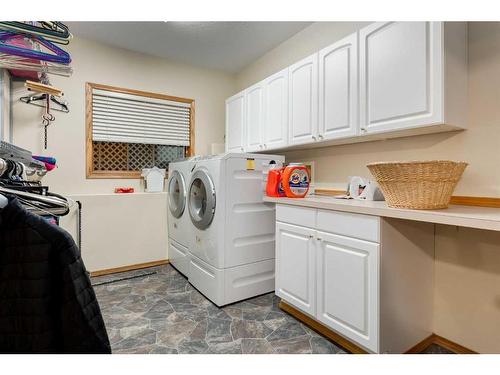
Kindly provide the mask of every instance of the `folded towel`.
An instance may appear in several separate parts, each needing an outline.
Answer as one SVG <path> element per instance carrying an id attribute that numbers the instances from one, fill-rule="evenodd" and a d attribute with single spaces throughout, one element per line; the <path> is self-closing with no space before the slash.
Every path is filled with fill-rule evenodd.
<path id="1" fill-rule="evenodd" d="M 57 162 L 55 158 L 54 157 L 38 156 L 33 156 L 32 155 L 33 159 L 41 161 L 46 163 L 53 164 L 57 164 Z"/>
<path id="2" fill-rule="evenodd" d="M 44 161 L 45 166 L 47 170 L 48 171 L 52 171 L 55 167 L 56 169 L 56 165 L 54 164 L 49 163 L 45 162 Z"/>

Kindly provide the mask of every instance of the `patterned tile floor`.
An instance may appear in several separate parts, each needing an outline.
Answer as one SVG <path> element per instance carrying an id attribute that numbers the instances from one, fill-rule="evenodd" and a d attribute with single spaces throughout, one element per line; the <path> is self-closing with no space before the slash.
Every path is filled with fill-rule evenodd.
<path id="1" fill-rule="evenodd" d="M 340 348 L 279 309 L 277 297 L 272 293 L 257 297 L 221 308 L 214 305 L 188 283 L 186 279 L 169 265 L 149 269 L 93 278 L 92 280 L 107 328 L 112 347 L 113 353 L 217 353 L 221 354 L 240 353 L 246 354 L 257 353 L 347 353 Z M 443 348 L 437 347 L 429 353 L 443 353 Z M 141 276 L 126 280 L 118 280 L 129 276 Z M 101 285 L 95 285 L 110 281 L 114 282 Z M 151 275 L 145 275 L 152 272 L 157 272 Z"/>

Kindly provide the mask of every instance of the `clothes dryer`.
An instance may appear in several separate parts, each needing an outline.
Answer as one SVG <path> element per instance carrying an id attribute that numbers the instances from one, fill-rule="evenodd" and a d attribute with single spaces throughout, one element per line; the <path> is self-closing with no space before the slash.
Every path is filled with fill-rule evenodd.
<path id="1" fill-rule="evenodd" d="M 195 161 L 188 187 L 188 208 L 192 233 L 189 244 L 190 262 L 189 281 L 208 298 L 220 306 L 268 292 L 274 291 L 275 225 L 275 205 L 263 202 L 268 170 L 274 165 L 283 166 L 284 156 L 259 154 L 225 154 L 201 158 Z"/>
<path id="2" fill-rule="evenodd" d="M 192 168 L 196 159 L 195 157 L 172 162 L 169 164 L 168 193 L 168 227 L 169 247 L 168 251 L 170 263 L 185 276 L 189 277 L 189 247 L 191 231 L 191 225 L 187 205 L 187 190 Z"/>

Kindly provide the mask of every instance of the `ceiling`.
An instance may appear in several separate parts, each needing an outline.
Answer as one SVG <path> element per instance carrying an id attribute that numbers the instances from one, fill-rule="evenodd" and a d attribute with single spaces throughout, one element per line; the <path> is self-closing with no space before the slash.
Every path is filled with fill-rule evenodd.
<path id="1" fill-rule="evenodd" d="M 76 36 L 143 53 L 197 66 L 217 69 L 231 73 L 236 73 L 287 39 L 311 24 L 311 22 L 67 22 L 71 32 Z"/>

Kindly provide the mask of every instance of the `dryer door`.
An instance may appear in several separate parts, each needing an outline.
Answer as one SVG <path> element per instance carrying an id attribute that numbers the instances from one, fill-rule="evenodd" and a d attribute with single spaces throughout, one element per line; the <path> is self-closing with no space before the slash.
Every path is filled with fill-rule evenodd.
<path id="1" fill-rule="evenodd" d="M 209 227 L 215 214 L 216 198 L 215 188 L 211 178 L 204 170 L 196 170 L 192 176 L 189 191 L 189 201 L 188 206 L 191 219 L 193 223 L 197 228 L 202 230 Z"/>
<path id="2" fill-rule="evenodd" d="M 168 185 L 168 199 L 169 207 L 170 211 L 175 218 L 180 218 L 185 210 L 186 200 L 186 188 L 184 179 L 182 175 L 178 170 L 174 170 L 170 178 Z"/>

